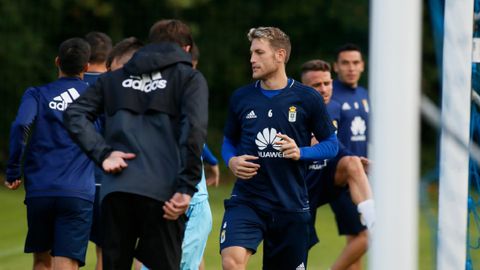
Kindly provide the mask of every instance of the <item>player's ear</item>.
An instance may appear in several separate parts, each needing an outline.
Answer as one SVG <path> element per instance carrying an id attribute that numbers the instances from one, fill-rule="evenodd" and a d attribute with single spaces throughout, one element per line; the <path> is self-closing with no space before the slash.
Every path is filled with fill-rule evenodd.
<path id="1" fill-rule="evenodd" d="M 87 72 L 90 65 L 91 64 L 87 62 L 84 66 L 83 68 L 83 72 Z"/>
<path id="2" fill-rule="evenodd" d="M 182 46 L 182 48 L 185 52 L 190 53 L 191 51 L 192 46 L 190 45 L 184 45 L 186 46 Z"/>
<path id="3" fill-rule="evenodd" d="M 337 62 L 334 62 L 333 65 L 333 69 L 337 74 L 338 72 L 338 67 Z"/>
<path id="4" fill-rule="evenodd" d="M 285 63 L 286 57 L 286 50 L 282 48 L 278 49 L 275 52 L 276 61 L 278 62 Z"/>
<path id="5" fill-rule="evenodd" d="M 60 66 L 60 60 L 58 56 L 56 56 L 54 62 L 55 62 L 55 66 L 59 68 Z"/>

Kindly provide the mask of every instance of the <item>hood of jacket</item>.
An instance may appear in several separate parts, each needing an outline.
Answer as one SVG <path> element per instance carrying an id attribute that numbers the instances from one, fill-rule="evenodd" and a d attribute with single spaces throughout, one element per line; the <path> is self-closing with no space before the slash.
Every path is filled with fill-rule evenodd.
<path id="1" fill-rule="evenodd" d="M 124 68 L 127 73 L 134 75 L 138 75 L 148 73 L 157 70 L 161 70 L 168 66 L 182 62 L 186 64 L 191 65 L 192 60 L 191 55 L 183 50 L 178 44 L 170 42 L 163 42 L 161 43 L 151 43 L 138 50 L 129 61 L 125 64 Z"/>

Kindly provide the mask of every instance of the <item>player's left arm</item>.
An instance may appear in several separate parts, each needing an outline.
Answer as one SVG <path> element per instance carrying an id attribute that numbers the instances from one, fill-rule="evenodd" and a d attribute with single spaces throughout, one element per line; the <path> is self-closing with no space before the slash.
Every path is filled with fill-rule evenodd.
<path id="1" fill-rule="evenodd" d="M 307 107 L 310 113 L 309 118 L 307 122 L 311 131 L 312 131 L 318 143 L 314 145 L 302 147 L 300 149 L 300 156 L 302 160 L 318 160 L 329 159 L 335 157 L 338 151 L 338 140 L 335 131 L 336 129 L 321 96 L 316 93 L 315 92 L 313 98 L 309 98 Z"/>
<path id="2" fill-rule="evenodd" d="M 275 143 L 275 144 L 280 146 L 283 154 L 284 158 L 289 158 L 295 160 L 311 160 L 309 161 L 318 160 L 329 159 L 335 157 L 338 151 L 338 141 L 335 134 L 333 134 L 329 137 L 312 146 L 298 147 L 295 140 L 284 134 L 277 134 L 277 137 L 281 138 L 282 140 Z"/>
<path id="3" fill-rule="evenodd" d="M 35 92 L 35 88 L 29 88 L 24 94 L 21 101 L 16 118 L 12 124 L 10 134 L 10 141 L 9 158 L 7 163 L 6 178 L 4 185 L 11 190 L 17 189 L 21 184 L 21 165 L 28 140 L 32 130 L 38 111 L 38 103 Z"/>

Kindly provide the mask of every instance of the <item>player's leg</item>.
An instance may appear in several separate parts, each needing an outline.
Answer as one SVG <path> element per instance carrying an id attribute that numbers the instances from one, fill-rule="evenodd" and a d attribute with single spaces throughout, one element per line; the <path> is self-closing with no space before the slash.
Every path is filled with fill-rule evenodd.
<path id="1" fill-rule="evenodd" d="M 343 185 L 348 184 L 352 200 L 357 205 L 362 202 L 372 198 L 372 194 L 368 178 L 364 170 L 363 166 L 359 157 L 355 156 L 344 156 L 338 161 L 337 168 L 335 175 L 335 183 L 338 185 Z"/>
<path id="2" fill-rule="evenodd" d="M 102 256 L 101 229 L 100 218 L 101 220 L 100 205 L 100 186 L 96 185 L 95 198 L 93 206 L 93 218 L 91 231 L 90 236 L 90 241 L 95 242 L 95 246 L 96 260 L 97 258 L 95 269 L 98 270 L 103 270 L 102 263 Z M 97 175 L 101 172 L 96 171 L 98 170 L 96 167 L 95 174 L 96 180 L 99 176 Z"/>
<path id="3" fill-rule="evenodd" d="M 107 195 L 102 201 L 101 208 L 102 223 L 103 241 L 102 253 L 103 269 L 108 270 L 130 270 L 134 255 L 134 251 L 138 236 L 137 232 L 143 221 L 136 218 L 136 213 L 142 208 L 137 205 L 135 199 L 135 195 L 121 192 L 115 192 Z"/>
<path id="4" fill-rule="evenodd" d="M 284 269 L 305 269 L 307 266 L 307 256 L 310 239 L 310 221 L 311 217 L 309 212 L 294 212 L 290 213 L 280 212 L 273 212 L 270 217 L 268 228 L 265 234 L 264 245 L 264 250 L 263 269 L 267 270 Z"/>
<path id="5" fill-rule="evenodd" d="M 355 156 L 343 156 L 338 162 L 335 174 L 335 183 L 338 185 L 348 184 L 348 188 L 353 201 L 357 206 L 357 210 L 361 215 L 362 221 L 369 229 L 373 228 L 375 221 L 375 208 L 370 185 L 362 163 L 360 158 Z"/>
<path id="6" fill-rule="evenodd" d="M 71 270 L 77 270 L 79 269 L 79 265 L 78 261 L 72 259 L 67 257 L 57 256 L 53 258 L 54 264 L 54 269 Z"/>
<path id="7" fill-rule="evenodd" d="M 52 258 L 50 254 L 50 251 L 47 251 L 43 252 L 37 252 L 33 253 L 33 261 L 34 259 L 33 266 L 33 270 L 49 270 L 53 269 Z"/>
<path id="8" fill-rule="evenodd" d="M 55 229 L 54 244 L 52 250 L 52 255 L 54 258 L 54 269 L 74 270 L 84 265 L 92 221 L 93 209 L 93 203 L 84 199 L 69 197 L 57 197 L 55 206 L 56 210 Z"/>
<path id="9" fill-rule="evenodd" d="M 250 256 L 255 253 L 258 246 L 262 240 L 266 226 L 260 215 L 253 208 L 233 199 L 225 200 L 225 211 L 221 227 L 220 238 L 220 248 L 222 260 L 222 266 L 224 270 L 241 270 L 246 269 Z"/>
<path id="10" fill-rule="evenodd" d="M 247 265 L 250 257 L 253 253 L 251 251 L 243 247 L 236 246 L 233 246 L 222 249 L 221 253 L 222 261 L 222 269 L 227 270 L 243 270 L 247 269 Z"/>
<path id="11" fill-rule="evenodd" d="M 97 262 L 96 263 L 95 269 L 97 270 L 101 270 L 103 269 L 102 252 L 102 248 L 100 246 L 96 245 L 95 247 L 96 251 Z"/>
<path id="12" fill-rule="evenodd" d="M 35 197 L 33 198 L 27 198 L 25 202 L 27 210 L 27 216 L 28 230 L 24 249 L 25 253 L 33 253 L 33 270 L 39 270 L 52 269 L 53 265 L 53 259 L 50 252 L 53 245 L 54 219 L 55 214 L 54 205 L 54 198 L 50 197 Z"/>
<path id="13" fill-rule="evenodd" d="M 205 200 L 190 206 L 187 212 L 188 221 L 187 221 L 184 239 L 182 245 L 182 257 L 180 265 L 180 270 L 198 270 L 201 263 L 208 238 L 212 228 L 212 216 L 210 206 L 208 200 Z"/>
<path id="14" fill-rule="evenodd" d="M 352 201 L 349 192 L 346 191 L 337 199 L 330 204 L 331 207 L 334 213 L 340 235 L 344 235 L 347 237 L 346 245 L 337 259 L 331 268 L 332 270 L 336 270 L 340 269 L 344 270 L 353 265 L 361 266 L 361 257 L 366 253 L 368 245 L 368 240 L 366 231 L 366 227 L 361 224 L 359 214 L 356 206 Z"/>
<path id="15" fill-rule="evenodd" d="M 163 217 L 164 213 L 163 208 L 164 203 L 153 199 L 137 195 L 137 199 L 139 207 L 134 217 L 136 221 L 137 230 L 139 231 L 138 240 L 134 255 L 147 269 L 179 270 L 182 252 L 182 243 L 184 236 L 186 221 L 186 215 L 181 215 L 177 220 L 168 220 Z"/>

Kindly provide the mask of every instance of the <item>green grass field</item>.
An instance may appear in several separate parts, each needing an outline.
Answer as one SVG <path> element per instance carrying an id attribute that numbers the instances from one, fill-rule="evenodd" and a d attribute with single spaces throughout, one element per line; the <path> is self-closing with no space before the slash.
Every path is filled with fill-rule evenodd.
<path id="1" fill-rule="evenodd" d="M 0 270 L 31 269 L 32 256 L 23 253 L 23 246 L 26 233 L 26 222 L 25 207 L 23 203 L 24 190 L 11 191 L 0 187 Z M 308 269 L 323 270 L 328 268 L 342 249 L 344 242 L 343 238 L 338 237 L 333 216 L 328 206 L 319 209 L 317 227 L 322 242 L 315 246 L 310 253 Z M 219 228 L 223 213 L 223 199 L 227 198 L 231 189 L 231 184 L 224 184 L 217 188 L 210 188 L 210 200 L 213 216 L 213 230 L 210 236 L 205 253 L 206 265 L 207 270 L 221 269 L 221 262 L 218 250 L 218 242 Z M 432 233 L 432 225 L 428 225 L 432 220 L 428 216 L 435 216 L 436 209 L 422 209 L 420 213 L 419 238 L 419 269 L 424 270 L 434 269 L 434 251 Z M 259 252 L 251 258 L 248 269 L 261 269 L 262 252 L 260 247 Z M 94 246 L 90 245 L 88 250 L 87 265 L 83 269 L 94 269 L 95 261 Z M 480 256 L 476 253 L 474 264 L 480 267 L 479 261 Z M 392 243 L 391 248 L 395 248 L 395 243 Z"/>

